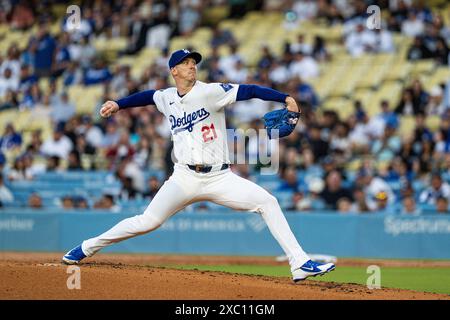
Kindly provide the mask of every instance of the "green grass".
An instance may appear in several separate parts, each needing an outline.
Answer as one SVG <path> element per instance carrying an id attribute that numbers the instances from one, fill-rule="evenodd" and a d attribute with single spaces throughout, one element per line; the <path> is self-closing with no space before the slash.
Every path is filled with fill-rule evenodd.
<path id="1" fill-rule="evenodd" d="M 428 267 L 424 268 L 402 267 L 381 267 L 381 287 L 395 288 L 446 294 L 450 294 L 450 268 L 436 268 Z M 219 271 L 233 273 L 260 275 L 283 277 L 290 277 L 291 275 L 288 266 L 272 266 L 250 265 L 166 265 L 166 267 L 181 269 L 191 270 L 195 269 L 203 271 Z M 350 267 L 338 265 L 335 271 L 321 277 L 310 279 L 316 281 L 330 281 L 344 283 L 355 283 L 365 285 L 368 278 L 371 274 L 366 273 L 366 267 Z"/>

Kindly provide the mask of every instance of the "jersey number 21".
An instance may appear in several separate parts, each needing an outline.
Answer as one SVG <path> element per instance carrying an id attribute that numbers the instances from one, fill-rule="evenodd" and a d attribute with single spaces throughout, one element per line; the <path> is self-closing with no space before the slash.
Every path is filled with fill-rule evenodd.
<path id="1" fill-rule="evenodd" d="M 203 138 L 204 142 L 212 141 L 213 140 L 217 138 L 217 135 L 214 126 L 214 124 L 209 125 L 211 126 L 205 125 L 203 126 L 201 130 L 203 134 Z"/>

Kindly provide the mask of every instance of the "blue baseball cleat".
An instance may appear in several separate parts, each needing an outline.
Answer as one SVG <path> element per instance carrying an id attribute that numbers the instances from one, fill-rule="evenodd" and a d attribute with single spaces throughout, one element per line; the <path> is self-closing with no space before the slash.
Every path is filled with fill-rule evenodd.
<path id="1" fill-rule="evenodd" d="M 324 274 L 334 270 L 336 266 L 332 263 L 328 263 L 324 264 L 320 263 L 310 260 L 307 261 L 307 262 L 303 264 L 300 268 L 296 269 L 292 272 L 293 276 L 293 281 L 296 282 L 303 280 L 311 276 L 314 277 L 318 275 L 324 275 Z"/>
<path id="2" fill-rule="evenodd" d="M 62 259 L 62 263 L 71 265 L 76 264 L 77 264 L 83 259 L 87 256 L 82 251 L 81 245 L 78 245 L 78 246 L 74 248 L 65 254 Z"/>

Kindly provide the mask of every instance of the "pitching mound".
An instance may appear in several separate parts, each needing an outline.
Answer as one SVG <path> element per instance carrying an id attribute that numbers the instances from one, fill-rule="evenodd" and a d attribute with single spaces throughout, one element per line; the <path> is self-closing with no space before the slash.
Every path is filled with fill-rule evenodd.
<path id="1" fill-rule="evenodd" d="M 183 262 L 181 257 L 174 258 L 144 255 L 99 255 L 78 266 L 81 289 L 69 289 L 67 285 L 69 277 L 73 275 L 68 267 L 59 263 L 62 254 L 0 253 L 0 299 L 147 299 L 170 300 L 228 300 L 251 299 L 260 300 L 351 299 L 450 299 L 447 295 L 436 294 L 395 289 L 370 290 L 363 286 L 355 284 L 344 284 L 329 282 L 307 281 L 295 285 L 290 278 L 242 275 L 216 272 L 193 271 L 170 269 L 157 266 L 161 262 L 173 261 L 189 263 L 193 259 L 188 257 Z M 255 263 L 263 260 L 253 259 Z M 249 259 L 244 259 L 245 263 L 249 263 Z"/>

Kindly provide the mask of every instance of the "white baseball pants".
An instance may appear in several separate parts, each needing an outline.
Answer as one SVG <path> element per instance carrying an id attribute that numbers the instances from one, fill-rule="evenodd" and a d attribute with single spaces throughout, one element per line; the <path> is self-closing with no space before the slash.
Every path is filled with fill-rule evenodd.
<path id="1" fill-rule="evenodd" d="M 175 164 L 174 173 L 162 186 L 143 213 L 123 220 L 106 232 L 96 237 L 86 240 L 82 244 L 82 250 L 88 256 L 92 256 L 101 249 L 111 244 L 155 230 L 160 226 L 170 217 L 188 205 L 200 201 L 210 201 L 233 209 L 260 213 L 272 234 L 287 255 L 292 270 L 297 269 L 306 262 L 309 258 L 298 243 L 289 226 L 283 214 L 276 198 L 258 185 L 233 173 L 230 169 L 207 173 L 198 173 L 183 165 Z"/>

